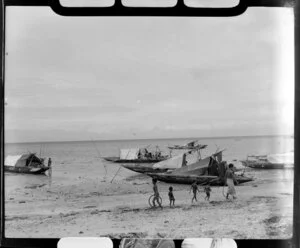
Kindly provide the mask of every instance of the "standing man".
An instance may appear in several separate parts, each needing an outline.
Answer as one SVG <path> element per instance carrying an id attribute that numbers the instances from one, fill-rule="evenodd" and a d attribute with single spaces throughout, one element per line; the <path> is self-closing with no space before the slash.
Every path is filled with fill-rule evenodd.
<path id="1" fill-rule="evenodd" d="M 152 179 L 153 186 L 154 196 L 153 200 L 152 202 L 154 207 L 156 207 L 155 200 L 161 208 L 162 208 L 161 204 L 159 200 L 159 194 L 157 184 L 157 179 Z"/>
<path id="2" fill-rule="evenodd" d="M 52 161 L 50 157 L 48 160 L 48 165 L 49 171 L 48 169 L 49 173 L 50 178 L 52 175 L 52 169 L 51 164 L 52 166 Z"/>
<path id="3" fill-rule="evenodd" d="M 232 195 L 234 200 L 235 198 L 236 200 L 236 193 L 234 183 L 238 184 L 238 183 L 235 177 L 233 169 L 233 164 L 229 164 L 227 171 L 226 169 L 225 178 L 225 183 L 226 183 L 228 187 L 226 199 L 228 199 L 229 195 Z"/>

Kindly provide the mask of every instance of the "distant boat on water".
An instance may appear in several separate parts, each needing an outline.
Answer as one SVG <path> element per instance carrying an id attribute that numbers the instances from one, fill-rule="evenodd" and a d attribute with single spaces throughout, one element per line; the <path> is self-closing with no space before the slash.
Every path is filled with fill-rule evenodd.
<path id="1" fill-rule="evenodd" d="M 103 157 L 103 159 L 110 162 L 121 163 L 155 163 L 168 159 L 167 155 L 165 156 L 161 154 L 160 150 L 156 149 L 156 151 L 154 152 L 150 152 L 145 148 L 132 148 L 128 149 L 121 149 L 120 152 L 120 156 L 118 157 Z"/>
<path id="2" fill-rule="evenodd" d="M 29 174 L 45 174 L 46 171 L 49 170 L 49 167 L 44 165 L 44 161 L 33 153 L 29 153 L 27 154 L 16 155 L 12 156 L 10 155 L 5 158 L 4 167 L 4 168 L 6 172 L 18 173 Z"/>
<path id="3" fill-rule="evenodd" d="M 193 140 L 195 141 L 192 141 L 186 144 L 182 145 L 178 145 L 168 146 L 169 149 L 186 150 L 197 150 L 204 149 L 208 146 L 207 145 L 203 145 L 198 143 L 198 140 Z"/>

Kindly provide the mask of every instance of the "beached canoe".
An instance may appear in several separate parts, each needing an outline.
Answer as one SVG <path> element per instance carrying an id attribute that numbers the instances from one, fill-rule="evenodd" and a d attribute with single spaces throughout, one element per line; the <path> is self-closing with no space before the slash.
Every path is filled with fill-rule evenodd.
<path id="1" fill-rule="evenodd" d="M 30 154 L 14 155 L 12 156 L 10 155 L 5 158 L 4 167 L 5 172 L 19 173 L 26 174 L 45 174 L 45 173 L 50 167 L 44 165 L 44 163 L 42 159 L 38 157 L 33 153 L 28 153 Z"/>
<path id="2" fill-rule="evenodd" d="M 38 168 L 32 167 L 16 167 L 8 166 L 4 166 L 6 172 L 18 173 L 27 174 L 45 174 L 46 171 L 49 170 L 49 167 Z"/>
<path id="3" fill-rule="evenodd" d="M 147 173 L 147 175 L 160 181 L 168 183 L 183 184 L 191 184 L 195 182 L 196 181 L 201 185 L 221 186 L 225 184 L 224 183 L 223 179 L 217 176 L 203 175 L 199 176 L 195 175 L 177 175 L 165 173 Z M 253 181 L 253 179 L 248 177 L 240 176 L 236 176 L 236 180 L 237 180 L 239 184 L 251 181 Z"/>
<path id="4" fill-rule="evenodd" d="M 166 168 L 156 168 L 151 165 L 151 166 L 142 165 L 136 164 L 122 164 L 123 167 L 127 169 L 131 170 L 135 172 L 142 173 L 161 173 L 166 172 L 170 169 Z"/>
<path id="5" fill-rule="evenodd" d="M 166 155 L 165 157 L 155 158 L 150 158 L 144 159 L 146 158 L 136 159 L 122 159 L 119 157 L 103 157 L 103 159 L 110 162 L 119 163 L 156 163 L 167 159 L 168 158 Z"/>

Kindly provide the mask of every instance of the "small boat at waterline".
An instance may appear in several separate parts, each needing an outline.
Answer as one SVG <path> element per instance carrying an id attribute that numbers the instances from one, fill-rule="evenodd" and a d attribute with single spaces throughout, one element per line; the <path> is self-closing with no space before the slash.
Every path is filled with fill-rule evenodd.
<path id="1" fill-rule="evenodd" d="M 44 165 L 44 160 L 38 157 L 33 153 L 27 153 L 29 154 L 15 155 L 12 156 L 10 155 L 5 158 L 4 167 L 5 172 L 19 173 L 28 174 L 45 174 L 46 171 L 49 170 L 49 166 Z"/>
<path id="2" fill-rule="evenodd" d="M 241 160 L 241 162 L 244 166 L 255 169 L 280 169 L 293 168 L 293 160 L 294 156 L 293 153 L 287 153 L 285 154 L 262 155 L 248 155 L 246 160 Z"/>

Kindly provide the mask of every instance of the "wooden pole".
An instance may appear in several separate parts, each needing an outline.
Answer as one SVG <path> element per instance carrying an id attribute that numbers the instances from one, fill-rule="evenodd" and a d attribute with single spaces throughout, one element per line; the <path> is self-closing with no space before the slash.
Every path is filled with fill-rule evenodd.
<path id="1" fill-rule="evenodd" d="M 110 183 L 112 183 L 118 172 L 120 171 L 121 167 L 121 165 L 118 170 L 112 179 Z"/>

